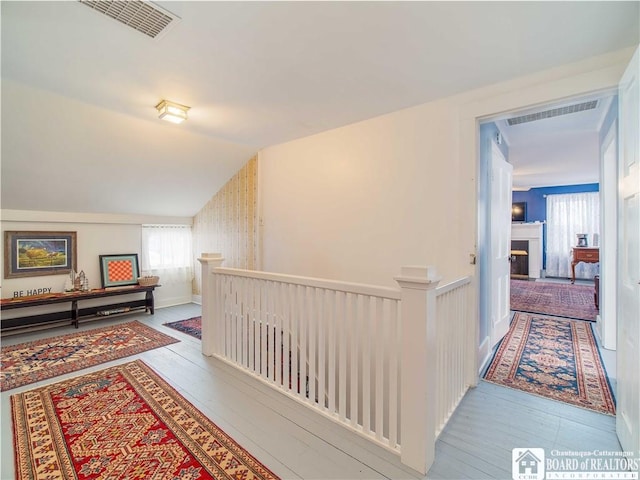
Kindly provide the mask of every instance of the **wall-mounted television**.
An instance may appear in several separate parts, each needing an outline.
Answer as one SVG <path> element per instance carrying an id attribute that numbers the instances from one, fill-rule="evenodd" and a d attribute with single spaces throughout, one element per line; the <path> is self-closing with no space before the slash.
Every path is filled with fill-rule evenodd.
<path id="1" fill-rule="evenodd" d="M 512 222 L 526 222 L 526 202 L 512 202 Z"/>

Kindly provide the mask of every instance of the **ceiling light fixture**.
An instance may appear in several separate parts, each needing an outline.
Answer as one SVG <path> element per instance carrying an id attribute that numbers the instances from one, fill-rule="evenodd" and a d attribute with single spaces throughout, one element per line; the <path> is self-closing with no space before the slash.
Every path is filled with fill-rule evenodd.
<path id="1" fill-rule="evenodd" d="M 156 107 L 159 114 L 159 118 L 178 124 L 182 122 L 187 119 L 187 112 L 190 108 L 190 107 L 175 103 L 170 101 L 162 100 Z"/>

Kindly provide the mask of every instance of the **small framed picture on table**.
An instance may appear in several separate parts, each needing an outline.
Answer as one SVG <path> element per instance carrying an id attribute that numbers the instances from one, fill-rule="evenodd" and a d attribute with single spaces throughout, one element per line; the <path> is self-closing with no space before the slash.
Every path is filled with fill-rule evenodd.
<path id="1" fill-rule="evenodd" d="M 100 255 L 100 266 L 102 287 L 105 288 L 135 285 L 138 283 L 139 271 L 138 254 L 114 254 L 112 255 Z"/>

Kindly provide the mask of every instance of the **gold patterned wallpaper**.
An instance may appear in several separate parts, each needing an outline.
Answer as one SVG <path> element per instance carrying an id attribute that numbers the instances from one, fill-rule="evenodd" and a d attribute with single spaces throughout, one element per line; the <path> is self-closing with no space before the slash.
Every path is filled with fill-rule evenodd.
<path id="1" fill-rule="evenodd" d="M 200 263 L 196 260 L 204 253 L 221 253 L 225 259 L 224 266 L 228 267 L 255 270 L 257 266 L 258 243 L 257 182 L 257 157 L 253 157 L 237 174 L 226 183 L 194 217 L 193 229 L 195 276 L 193 286 L 193 294 L 201 295 L 201 272 Z"/>

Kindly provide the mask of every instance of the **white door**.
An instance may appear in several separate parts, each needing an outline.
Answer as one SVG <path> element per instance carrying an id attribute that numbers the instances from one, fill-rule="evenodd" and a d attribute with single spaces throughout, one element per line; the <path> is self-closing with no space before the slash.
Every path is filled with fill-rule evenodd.
<path id="1" fill-rule="evenodd" d="M 619 161 L 618 288 L 617 397 L 617 412 L 616 429 L 622 448 L 637 455 L 640 450 L 640 389 L 639 385 L 640 351 L 640 168 L 639 150 L 640 146 L 640 85 L 639 81 L 640 71 L 639 50 L 637 50 L 623 77 L 619 87 Z"/>
<path id="2" fill-rule="evenodd" d="M 492 142 L 490 189 L 491 193 L 490 205 L 491 239 L 489 248 L 490 270 L 489 278 L 490 302 L 491 347 L 492 347 L 508 332 L 510 317 L 510 269 L 511 243 L 512 165 L 507 162 L 495 142 Z"/>

